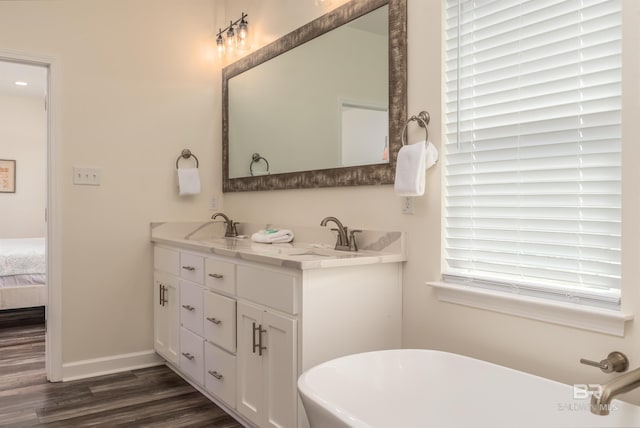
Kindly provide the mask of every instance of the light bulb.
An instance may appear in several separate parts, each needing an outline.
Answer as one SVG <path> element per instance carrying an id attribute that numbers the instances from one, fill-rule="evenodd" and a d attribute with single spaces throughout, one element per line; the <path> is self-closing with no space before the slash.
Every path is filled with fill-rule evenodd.
<path id="1" fill-rule="evenodd" d="M 221 34 L 222 31 L 220 30 L 216 39 L 216 42 L 219 59 L 220 58 L 224 55 L 225 48 L 224 45 L 224 41 Z"/>
<path id="2" fill-rule="evenodd" d="M 243 17 L 242 19 L 238 26 L 238 34 L 239 42 L 244 48 L 246 45 L 248 34 L 248 23 Z"/>
<path id="3" fill-rule="evenodd" d="M 226 34 L 226 46 L 230 53 L 234 48 L 236 44 L 236 39 L 235 32 L 233 28 L 233 24 L 231 23 L 229 28 Z"/>

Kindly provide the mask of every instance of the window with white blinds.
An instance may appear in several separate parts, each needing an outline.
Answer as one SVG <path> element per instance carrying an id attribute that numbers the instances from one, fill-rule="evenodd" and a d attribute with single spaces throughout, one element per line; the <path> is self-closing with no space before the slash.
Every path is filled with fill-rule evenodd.
<path id="1" fill-rule="evenodd" d="M 605 307 L 619 307 L 621 266 L 621 5 L 619 0 L 446 0 L 446 103 L 445 280 Z"/>

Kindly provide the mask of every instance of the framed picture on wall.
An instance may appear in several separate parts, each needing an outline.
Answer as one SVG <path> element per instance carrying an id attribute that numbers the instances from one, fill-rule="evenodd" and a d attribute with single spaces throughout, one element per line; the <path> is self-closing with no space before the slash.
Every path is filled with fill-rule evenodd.
<path id="1" fill-rule="evenodd" d="M 16 160 L 6 160 L 0 159 L 0 193 L 16 193 Z"/>

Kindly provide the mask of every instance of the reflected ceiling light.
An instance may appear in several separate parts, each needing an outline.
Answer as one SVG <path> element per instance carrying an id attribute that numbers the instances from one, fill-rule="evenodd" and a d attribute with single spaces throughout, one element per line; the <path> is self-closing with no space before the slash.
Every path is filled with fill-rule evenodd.
<path id="1" fill-rule="evenodd" d="M 27 86 L 28 84 L 27 82 L 21 81 L 17 81 L 13 83 L 15 83 L 15 85 L 22 86 Z"/>
<path id="2" fill-rule="evenodd" d="M 247 45 L 248 29 L 248 23 L 245 19 L 249 16 L 243 12 L 238 20 L 230 22 L 229 26 L 219 30 L 217 34 L 216 41 L 219 57 L 226 53 L 227 54 L 231 54 L 236 46 L 240 49 L 245 49 L 249 46 Z M 234 28 L 237 26 L 237 35 Z M 226 39 L 222 37 L 225 32 Z"/>

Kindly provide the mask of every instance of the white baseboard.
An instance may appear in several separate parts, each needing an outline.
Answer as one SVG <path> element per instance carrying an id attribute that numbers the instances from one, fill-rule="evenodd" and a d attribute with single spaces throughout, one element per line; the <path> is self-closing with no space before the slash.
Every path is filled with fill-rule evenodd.
<path id="1" fill-rule="evenodd" d="M 166 362 L 152 350 L 134 353 L 125 354 L 66 363 L 62 364 L 62 381 L 68 381 L 92 377 L 155 366 L 164 364 Z"/>

